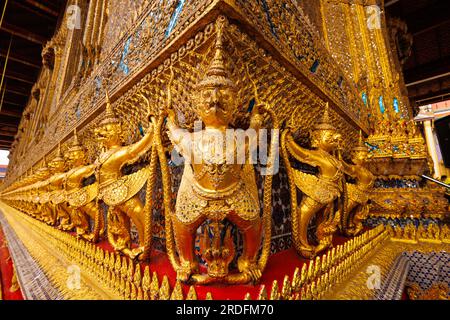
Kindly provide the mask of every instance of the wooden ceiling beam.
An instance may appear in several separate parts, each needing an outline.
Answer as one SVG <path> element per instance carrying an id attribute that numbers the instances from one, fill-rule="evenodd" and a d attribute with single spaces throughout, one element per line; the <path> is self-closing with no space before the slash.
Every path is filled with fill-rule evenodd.
<path id="1" fill-rule="evenodd" d="M 13 5 L 17 7 L 27 11 L 35 15 L 51 20 L 55 21 L 55 17 L 54 12 L 50 13 L 45 11 L 45 13 L 39 10 L 35 10 L 36 6 L 28 6 L 22 3 L 17 1 L 13 1 L 12 4 Z"/>
<path id="2" fill-rule="evenodd" d="M 40 45 L 44 46 L 47 41 L 45 37 L 31 32 L 29 30 L 4 22 L 3 22 L 0 29 L 10 34 L 21 38 Z"/>
<path id="3" fill-rule="evenodd" d="M 6 104 L 14 106 L 17 106 L 22 108 L 25 106 L 22 104 L 20 104 L 14 101 L 9 101 L 11 100 L 4 99 L 3 103 L 4 105 Z"/>
<path id="4" fill-rule="evenodd" d="M 29 95 L 29 93 L 27 93 L 6 87 L 6 92 L 9 92 L 14 94 L 28 97 Z"/>
<path id="5" fill-rule="evenodd" d="M 20 121 L 20 120 L 14 117 L 8 116 L 1 114 L 0 115 L 0 126 L 18 126 Z"/>
<path id="6" fill-rule="evenodd" d="M 424 26 L 419 30 L 415 32 L 412 33 L 413 36 L 416 36 L 427 32 L 445 25 L 450 23 L 450 19 L 447 19 L 447 20 L 437 23 L 430 23 L 430 25 L 426 26 Z"/>
<path id="7" fill-rule="evenodd" d="M 17 132 L 18 128 L 14 126 L 0 126 L 0 130 L 2 130 L 10 132 Z"/>
<path id="8" fill-rule="evenodd" d="M 46 12 L 55 17 L 57 17 L 59 16 L 59 12 L 50 8 L 47 6 L 43 4 L 38 1 L 34 0 L 26 0 L 25 2 L 41 10 Z"/>
<path id="9" fill-rule="evenodd" d="M 412 7 L 416 9 L 416 10 L 401 15 L 400 18 L 406 22 L 408 26 L 408 30 L 411 34 L 415 35 L 436 27 L 448 22 L 449 18 L 448 13 L 450 9 L 450 1 L 424 1 L 425 5 L 424 7 Z M 409 0 L 407 0 L 402 3 L 404 6 L 415 5 Z"/>
<path id="10" fill-rule="evenodd" d="M 7 143 L 11 143 L 15 140 L 11 137 L 0 135 L 0 142 Z"/>
<path id="11" fill-rule="evenodd" d="M 27 84 L 23 83 L 18 84 L 20 83 L 13 81 L 8 81 L 6 84 L 7 89 L 15 90 L 24 94 L 30 95 L 32 89 L 32 85 Z"/>
<path id="12" fill-rule="evenodd" d="M 15 133 L 7 131 L 0 129 L 0 135 L 8 136 L 12 137 L 16 137 L 14 136 L 18 133 L 17 132 Z"/>
<path id="13" fill-rule="evenodd" d="M 16 53 L 10 53 L 8 60 L 14 61 L 33 68 L 40 69 L 41 67 L 40 61 L 32 61 L 28 58 L 20 55 Z M 1 51 L 0 52 L 0 57 L 6 58 L 7 54 L 8 53 L 4 50 L 3 50 Z"/>
<path id="14" fill-rule="evenodd" d="M 6 74 L 5 72 L 5 77 L 11 79 L 26 83 L 31 84 L 33 85 L 35 82 L 32 78 L 25 76 L 22 74 L 9 70 L 7 70 Z"/>
<path id="15" fill-rule="evenodd" d="M 4 108 L 3 107 L 0 111 L 0 115 L 4 115 L 9 116 L 20 119 L 22 116 L 22 112 L 13 110 L 8 110 Z"/>
<path id="16" fill-rule="evenodd" d="M 11 126 L 18 127 L 19 123 L 17 121 L 17 123 L 5 121 L 0 120 L 0 127 L 8 126 L 11 127 Z"/>
<path id="17" fill-rule="evenodd" d="M 450 71 L 450 56 L 446 56 L 434 61 L 424 64 L 422 64 L 412 68 L 404 70 L 404 76 L 406 85 L 415 82 L 432 77 L 444 74 Z"/>

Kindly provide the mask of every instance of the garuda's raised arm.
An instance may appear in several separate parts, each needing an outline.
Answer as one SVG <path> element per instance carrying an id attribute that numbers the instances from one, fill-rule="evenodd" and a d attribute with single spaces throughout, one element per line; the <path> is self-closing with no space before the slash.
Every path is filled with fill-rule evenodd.
<path id="1" fill-rule="evenodd" d="M 285 139 L 286 147 L 291 155 L 298 161 L 308 164 L 312 166 L 319 166 L 322 160 L 319 154 L 314 150 L 309 150 L 302 147 L 297 144 L 294 140 L 290 132 L 287 131 Z"/>
<path id="2" fill-rule="evenodd" d="M 355 165 L 349 164 L 346 162 L 342 160 L 341 162 L 342 164 L 342 169 L 344 172 L 346 174 L 354 178 L 356 174 L 356 169 Z"/>
<path id="3" fill-rule="evenodd" d="M 191 133 L 186 130 L 179 127 L 176 123 L 176 117 L 175 113 L 173 109 L 168 109 L 167 126 L 169 132 L 168 133 L 170 139 L 176 150 L 186 157 L 186 156 L 191 155 L 190 157 L 193 157 L 193 154 L 191 152 L 191 146 L 192 140 Z"/>
<path id="4" fill-rule="evenodd" d="M 133 159 L 140 156 L 144 154 L 151 148 L 153 140 L 154 130 L 155 121 L 153 117 L 152 119 L 146 133 L 140 140 L 135 143 L 128 146 L 127 147 L 127 158 L 129 159 Z"/>

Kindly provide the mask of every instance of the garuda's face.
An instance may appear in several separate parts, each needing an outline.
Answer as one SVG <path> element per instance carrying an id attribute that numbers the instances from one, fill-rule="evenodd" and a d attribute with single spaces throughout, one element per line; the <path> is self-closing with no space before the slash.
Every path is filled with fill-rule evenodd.
<path id="1" fill-rule="evenodd" d="M 67 159 L 70 164 L 76 164 L 82 162 L 84 162 L 85 157 L 85 153 L 81 150 L 75 150 L 68 152 L 67 156 L 66 154 Z"/>
<path id="2" fill-rule="evenodd" d="M 221 86 L 212 86 L 206 87 L 200 89 L 197 95 L 197 99 L 198 115 L 206 125 L 216 126 L 226 126 L 231 122 L 234 108 L 236 107 L 235 98 L 235 91 L 229 87 Z"/>
<path id="3" fill-rule="evenodd" d="M 57 160 L 59 161 L 54 161 L 50 163 L 49 162 L 49 167 L 51 168 L 53 172 L 60 172 L 64 171 L 65 166 L 65 162 L 63 161 L 61 161 Z"/>
<path id="4" fill-rule="evenodd" d="M 315 138 L 317 140 L 316 144 L 321 148 L 327 151 L 330 151 L 337 147 L 342 138 L 340 134 L 336 133 L 336 131 L 334 130 L 322 130 L 314 132 Z"/>
<path id="5" fill-rule="evenodd" d="M 364 164 L 367 160 L 368 152 L 366 151 L 359 150 L 357 151 L 353 151 L 352 154 L 352 161 L 356 164 L 360 165 Z"/>
<path id="6" fill-rule="evenodd" d="M 99 127 L 95 129 L 95 135 L 97 139 L 100 143 L 108 144 L 111 142 L 115 142 L 120 141 L 121 129 L 121 128 L 120 124 L 116 123 L 109 123 L 111 124 L 106 124 Z"/>

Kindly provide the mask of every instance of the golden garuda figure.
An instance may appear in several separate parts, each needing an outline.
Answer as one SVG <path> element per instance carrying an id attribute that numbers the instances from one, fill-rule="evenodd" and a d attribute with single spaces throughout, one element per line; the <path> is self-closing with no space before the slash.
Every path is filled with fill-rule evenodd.
<path id="1" fill-rule="evenodd" d="M 244 145 L 237 146 L 237 131 L 228 131 L 228 139 L 233 141 L 227 141 L 227 132 L 238 108 L 237 96 L 238 88 L 226 69 L 223 40 L 223 31 L 227 21 L 223 16 L 216 21 L 217 36 L 214 49 L 214 56 L 208 67 L 204 76 L 196 85 L 193 100 L 195 104 L 195 111 L 203 126 L 202 130 L 191 132 L 179 128 L 174 110 L 169 105 L 167 126 L 169 131 L 169 137 L 175 148 L 185 159 L 184 170 L 177 196 L 174 213 L 166 207 L 166 225 L 172 224 L 178 258 L 171 250 L 171 229 L 167 233 L 167 243 L 169 257 L 180 281 L 204 284 L 216 282 L 232 284 L 254 282 L 259 280 L 266 263 L 270 248 L 271 206 L 269 193 L 268 202 L 261 218 L 258 192 L 253 165 L 247 158 L 252 144 L 257 142 L 257 134 Z M 235 251 L 230 229 L 236 227 L 242 236 L 243 250 L 237 261 L 238 272 L 230 272 L 229 265 L 234 258 Z M 199 273 L 199 264 L 194 249 L 199 227 L 208 228 L 208 232 L 203 229 L 201 256 L 207 263 L 207 274 Z M 250 128 L 258 132 L 263 120 L 259 110 L 266 107 L 256 105 L 251 114 Z M 237 160 L 237 147 L 243 147 L 246 155 L 244 161 Z M 263 236 L 263 227 L 265 233 L 262 253 L 258 261 L 258 256 Z M 271 184 L 266 190 L 270 192 Z M 161 164 L 167 163 L 162 159 Z"/>
<path id="2" fill-rule="evenodd" d="M 60 147 L 59 145 L 57 155 L 49 162 L 49 166 L 52 176 L 45 181 L 44 181 L 41 187 L 47 190 L 46 194 L 41 195 L 41 203 L 51 209 L 46 211 L 47 216 L 45 217 L 45 221 L 51 225 L 58 225 L 58 227 L 64 230 L 72 230 L 73 226 L 71 222 L 70 212 L 65 201 L 65 192 L 64 188 L 65 174 L 65 168 L 66 166 L 64 158 L 62 156 Z M 52 216 L 48 216 L 49 213 Z"/>
<path id="3" fill-rule="evenodd" d="M 104 221 L 103 210 L 100 209 L 96 200 L 98 192 L 98 183 L 96 182 L 87 185 L 83 185 L 84 180 L 95 173 L 96 164 L 86 164 L 86 151 L 80 143 L 75 129 L 73 143 L 67 151 L 65 156 L 69 164 L 72 168 L 66 173 L 65 180 L 66 199 L 72 214 L 72 222 L 76 230 L 77 236 L 81 237 L 89 241 L 96 242 L 104 233 Z M 93 230 L 91 233 L 90 221 L 94 221 Z"/>
<path id="4" fill-rule="evenodd" d="M 356 180 L 356 184 L 346 183 L 347 199 L 347 204 L 343 213 L 339 212 L 339 215 L 341 219 L 341 229 L 344 234 L 348 236 L 357 236 L 363 229 L 362 223 L 369 213 L 369 196 L 373 186 L 375 179 L 374 175 L 366 168 L 368 150 L 363 141 L 362 133 L 360 130 L 359 142 L 357 146 L 352 149 L 351 158 L 353 165 L 343 162 L 345 174 L 347 174 Z"/>
<path id="5" fill-rule="evenodd" d="M 291 195 L 292 229 L 293 242 L 298 253 L 307 258 L 313 258 L 320 252 L 332 245 L 332 238 L 338 224 L 338 217 L 334 211 L 335 200 L 342 194 L 344 180 L 343 163 L 331 153 L 338 147 L 341 137 L 329 120 L 328 102 L 324 109 L 323 117 L 314 127 L 311 133 L 311 142 L 312 150 L 304 148 L 296 143 L 292 135 L 292 119 L 288 122 L 287 129 L 283 131 L 281 139 L 282 151 L 289 179 Z M 308 174 L 292 167 L 290 161 L 290 155 L 298 161 L 318 168 L 318 175 Z M 316 220 L 316 232 L 317 244 L 312 243 L 308 238 L 308 226 L 314 216 Z M 301 203 L 297 204 L 297 187 L 303 193 Z"/>
<path id="6" fill-rule="evenodd" d="M 126 146 L 122 146 L 122 122 L 115 114 L 106 93 L 107 104 L 104 118 L 95 129 L 95 135 L 101 146 L 102 150 L 95 162 L 96 170 L 96 179 L 98 183 L 98 199 L 103 201 L 108 207 L 107 220 L 107 232 L 108 240 L 115 249 L 133 259 L 137 258 L 144 259 L 149 255 L 152 233 L 151 210 L 144 210 L 144 206 L 138 194 L 149 178 L 153 176 L 152 171 L 153 166 L 151 165 L 129 175 L 124 175 L 122 169 L 125 165 L 134 163 L 151 149 L 153 141 L 153 123 L 151 122 L 146 134 L 136 143 Z M 131 233 L 131 221 L 138 231 L 139 243 L 138 248 L 132 248 Z M 147 205 L 150 201 L 151 195 L 147 194 Z"/>
<path id="7" fill-rule="evenodd" d="M 51 173 L 50 169 L 49 169 L 46 161 L 46 157 L 44 156 L 42 167 L 37 170 L 35 174 L 35 178 L 39 182 L 35 182 L 23 188 L 25 193 L 27 194 L 27 197 L 34 206 L 35 210 L 30 214 L 34 217 L 38 219 L 43 221 L 45 216 L 46 216 L 45 212 L 50 210 L 46 203 L 41 203 L 40 198 L 41 194 L 46 194 L 46 191 L 38 187 L 45 181 L 50 177 Z M 48 216 L 52 216 L 49 213 Z"/>

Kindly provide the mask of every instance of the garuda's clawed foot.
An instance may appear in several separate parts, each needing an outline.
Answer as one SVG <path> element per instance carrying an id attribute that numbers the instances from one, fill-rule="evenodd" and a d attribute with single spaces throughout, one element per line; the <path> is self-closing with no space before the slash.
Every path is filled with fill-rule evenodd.
<path id="1" fill-rule="evenodd" d="M 74 228 L 73 224 L 68 224 L 66 225 L 62 225 L 62 230 L 66 231 L 70 231 Z"/>
<path id="2" fill-rule="evenodd" d="M 94 234 L 90 233 L 89 234 L 85 233 L 82 233 L 80 236 L 87 241 L 92 242 L 93 242 L 94 238 L 95 238 Z"/>
<path id="3" fill-rule="evenodd" d="M 196 263 L 192 263 L 188 261 L 185 261 L 181 263 L 181 264 L 176 271 L 177 271 L 177 280 L 184 282 L 188 282 L 190 279 L 192 274 L 198 270 L 198 266 Z"/>
<path id="4" fill-rule="evenodd" d="M 301 246 L 300 250 L 299 251 L 302 256 L 308 259 L 314 259 L 316 255 L 316 253 L 315 248 L 311 247 Z"/>
<path id="5" fill-rule="evenodd" d="M 199 284 L 204 285 L 211 284 L 218 280 L 214 278 L 213 278 L 206 274 L 194 274 L 191 276 L 190 277 L 188 282 L 191 283 Z"/>
<path id="6" fill-rule="evenodd" d="M 130 259 L 134 260 L 137 259 L 142 255 L 144 251 L 144 247 L 143 246 L 139 246 L 141 247 L 134 248 L 130 250 L 130 254 L 129 255 Z"/>
<path id="7" fill-rule="evenodd" d="M 314 248 L 314 255 L 316 256 L 320 253 L 329 248 L 332 247 L 332 238 L 331 236 L 324 239 L 322 239 L 319 243 L 319 245 Z"/>
<path id="8" fill-rule="evenodd" d="M 132 260 L 134 260 L 138 258 L 144 251 L 144 249 L 145 248 L 141 247 L 130 249 L 127 247 L 123 248 L 118 248 L 116 247 L 115 249 L 123 254 L 127 256 Z"/>
<path id="9" fill-rule="evenodd" d="M 238 259 L 238 269 L 241 273 L 243 278 L 244 276 L 245 278 L 246 279 L 242 279 L 242 283 L 249 282 L 257 283 L 260 279 L 262 275 L 262 271 L 261 270 L 256 262 L 253 262 L 241 257 L 241 258 Z"/>

